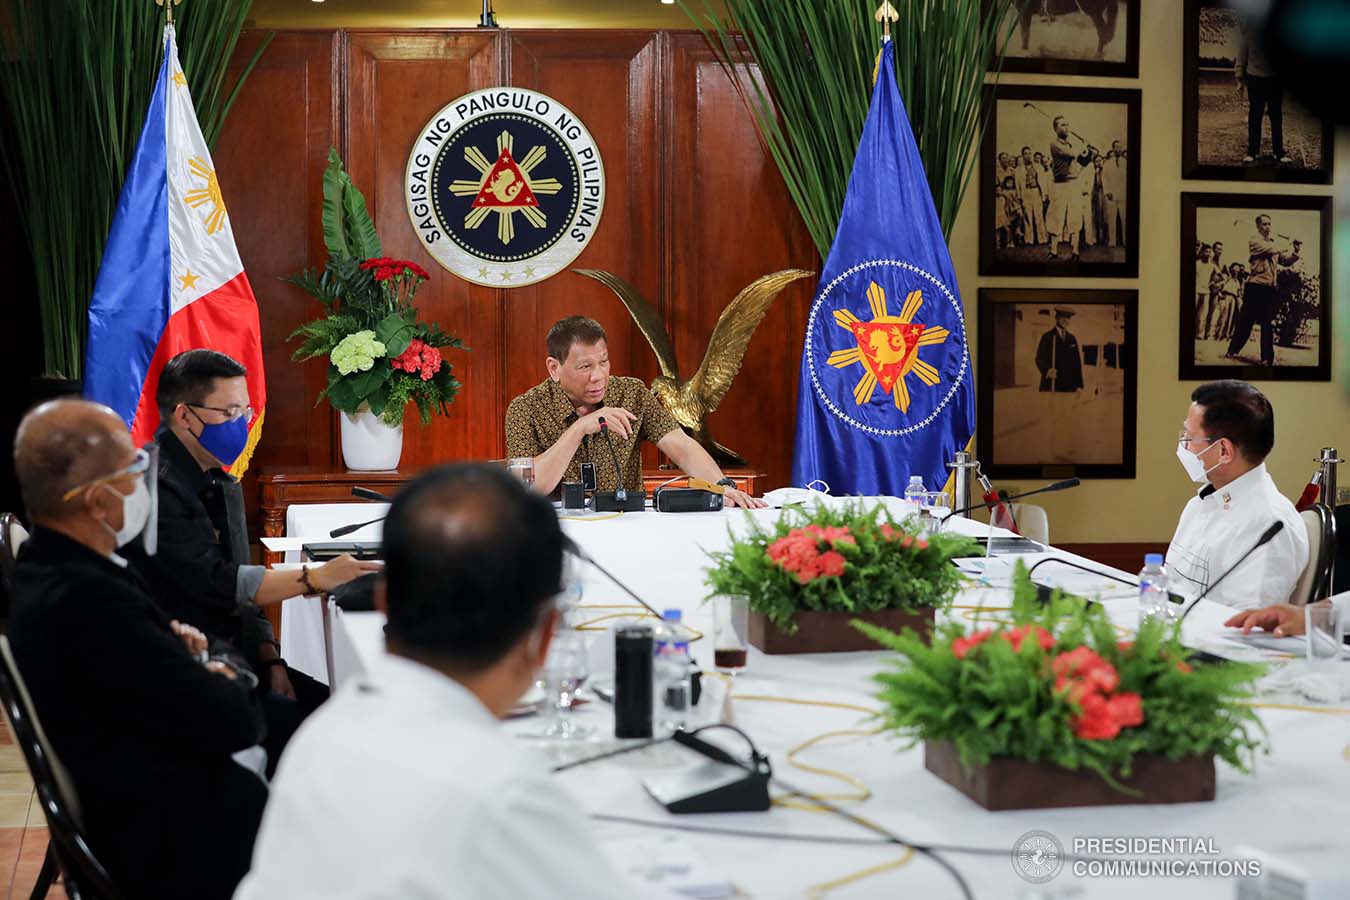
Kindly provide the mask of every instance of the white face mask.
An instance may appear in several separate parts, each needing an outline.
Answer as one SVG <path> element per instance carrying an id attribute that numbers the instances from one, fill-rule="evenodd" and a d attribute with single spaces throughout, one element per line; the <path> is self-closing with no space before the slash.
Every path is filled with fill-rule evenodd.
<path id="1" fill-rule="evenodd" d="M 1193 482 L 1202 484 L 1207 482 L 1207 474 L 1217 468 L 1219 464 L 1206 468 L 1199 457 L 1214 447 L 1217 442 L 1211 444 L 1199 454 L 1193 453 L 1184 445 L 1178 444 L 1176 454 L 1184 469 Z"/>
<path id="2" fill-rule="evenodd" d="M 138 536 L 146 526 L 151 508 L 151 497 L 144 478 L 136 478 L 134 491 L 130 495 L 122 494 L 109 486 L 104 485 L 122 500 L 122 527 L 114 532 L 115 541 L 118 548 L 124 547 Z M 103 526 L 113 532 L 106 522 L 102 522 Z"/>

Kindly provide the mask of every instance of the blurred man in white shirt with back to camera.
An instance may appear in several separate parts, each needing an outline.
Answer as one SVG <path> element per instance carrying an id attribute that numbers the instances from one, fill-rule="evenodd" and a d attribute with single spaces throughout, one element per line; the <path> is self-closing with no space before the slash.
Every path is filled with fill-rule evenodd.
<path id="1" fill-rule="evenodd" d="M 1177 456 L 1193 481 L 1204 486 L 1185 506 L 1166 555 L 1170 589 L 1193 599 L 1206 591 L 1247 552 L 1268 527 L 1278 519 L 1286 526 L 1267 544 L 1253 553 L 1206 598 L 1241 610 L 1287 601 L 1308 561 L 1309 548 L 1305 526 L 1291 502 L 1280 493 L 1263 464 L 1274 445 L 1274 415 L 1269 401 L 1254 386 L 1234 379 L 1207 383 L 1196 388 L 1179 438 Z"/>
<path id="2" fill-rule="evenodd" d="M 393 502 L 384 526 L 385 575 L 376 598 L 387 614 L 388 657 L 346 685 L 302 726 L 283 757 L 256 845 L 253 866 L 234 900 L 421 898 L 618 900 L 633 893 L 596 846 L 579 804 L 552 780 L 543 763 L 500 729 L 498 721 L 530 687 L 545 658 L 557 616 L 553 602 L 561 587 L 563 539 L 553 508 L 498 467 L 463 464 L 433 470 L 416 478 Z"/>

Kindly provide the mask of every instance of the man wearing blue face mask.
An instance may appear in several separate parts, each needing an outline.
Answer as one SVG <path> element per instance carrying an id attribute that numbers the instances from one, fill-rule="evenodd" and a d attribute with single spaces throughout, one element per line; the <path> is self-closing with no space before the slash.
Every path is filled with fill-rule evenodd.
<path id="1" fill-rule="evenodd" d="M 1267 471 L 1264 462 L 1275 444 L 1273 407 L 1260 391 L 1246 382 L 1227 380 L 1208 383 L 1196 388 L 1178 440 L 1177 456 L 1192 481 L 1203 486 L 1184 508 L 1166 556 L 1172 590 L 1192 598 L 1204 592 L 1245 553 L 1276 519 L 1286 525 L 1271 542 L 1256 551 L 1213 591 L 1206 598 L 1242 610 L 1287 601 L 1310 556 L 1306 530 L 1292 503 L 1280 493 Z"/>
<path id="2" fill-rule="evenodd" d="M 160 451 L 158 552 L 152 557 L 131 549 L 128 554 L 167 614 L 201 629 L 210 639 L 227 644 L 246 659 L 257 674 L 268 730 L 269 769 L 273 769 L 286 742 L 304 718 L 328 696 L 325 686 L 286 665 L 262 607 L 299 595 L 328 591 L 379 566 L 345 556 L 302 572 L 272 570 L 251 564 L 242 493 L 238 482 L 221 468 L 236 461 L 247 443 L 250 414 L 245 368 L 232 358 L 211 350 L 199 349 L 183 352 L 166 362 L 155 393 L 162 422 L 155 439 Z"/>

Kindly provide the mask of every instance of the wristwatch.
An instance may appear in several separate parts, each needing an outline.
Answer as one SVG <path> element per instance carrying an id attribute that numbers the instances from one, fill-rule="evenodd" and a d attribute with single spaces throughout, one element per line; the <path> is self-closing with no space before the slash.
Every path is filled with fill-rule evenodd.
<path id="1" fill-rule="evenodd" d="M 732 488 L 736 488 L 736 481 L 732 478 L 728 476 L 725 476 L 716 482 L 716 484 Z"/>

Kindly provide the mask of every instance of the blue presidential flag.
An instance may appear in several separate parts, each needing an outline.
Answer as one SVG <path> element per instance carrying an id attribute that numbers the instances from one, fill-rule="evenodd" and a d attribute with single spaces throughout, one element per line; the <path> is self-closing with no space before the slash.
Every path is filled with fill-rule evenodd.
<path id="1" fill-rule="evenodd" d="M 953 453 L 965 449 L 973 432 L 975 407 L 963 309 L 952 265 L 910 126 L 897 88 L 891 45 L 886 42 L 838 227 L 808 319 L 800 376 L 793 483 L 804 486 L 821 481 L 835 494 L 901 495 L 911 474 L 921 475 L 930 491 L 945 485 Z"/>

